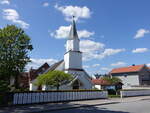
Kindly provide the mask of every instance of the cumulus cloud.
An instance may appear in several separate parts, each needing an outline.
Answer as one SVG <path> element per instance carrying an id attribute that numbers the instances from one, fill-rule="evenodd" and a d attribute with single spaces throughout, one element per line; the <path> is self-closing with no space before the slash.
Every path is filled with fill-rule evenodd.
<path id="1" fill-rule="evenodd" d="M 110 64 L 112 65 L 110 66 L 115 66 L 113 67 L 118 66 L 122 66 L 126 65 L 126 63 L 121 61 L 118 62 Z"/>
<path id="2" fill-rule="evenodd" d="M 38 59 L 32 58 L 30 64 L 29 62 L 27 66 L 26 67 L 26 68 L 28 71 L 31 67 L 36 69 L 37 68 L 41 66 L 42 65 L 47 62 L 50 66 L 51 65 L 57 62 L 57 60 L 55 59 Z"/>
<path id="3" fill-rule="evenodd" d="M 104 50 L 105 51 L 96 57 L 101 58 L 103 58 L 109 56 L 114 55 L 118 53 L 123 52 L 126 50 L 124 49 L 116 49 L 108 48 Z"/>
<path id="4" fill-rule="evenodd" d="M 3 18 L 12 22 L 18 24 L 23 28 L 27 29 L 29 26 L 30 25 L 22 20 L 20 20 L 20 17 L 17 11 L 13 9 L 3 9 Z"/>
<path id="5" fill-rule="evenodd" d="M 43 5 L 43 7 L 48 7 L 49 5 L 49 3 L 48 2 L 44 2 Z"/>
<path id="6" fill-rule="evenodd" d="M 55 32 L 51 32 L 50 34 L 52 38 L 53 37 L 57 39 L 63 39 L 68 38 L 69 34 L 69 33 L 71 26 L 60 26 Z M 86 30 L 79 30 L 78 32 L 77 30 L 79 38 L 88 38 L 94 35 L 95 33 L 94 32 L 90 32 Z"/>
<path id="7" fill-rule="evenodd" d="M 106 48 L 105 50 L 104 46 L 105 48 L 105 44 L 98 42 L 97 42 L 90 40 L 81 40 L 80 43 L 80 48 L 83 53 L 83 60 L 88 61 L 88 60 L 97 59 L 102 59 L 108 56 L 114 55 L 121 52 L 125 51 L 125 49 L 118 49 Z"/>
<path id="8" fill-rule="evenodd" d="M 4 4 L 9 5 L 10 4 L 10 0 L 0 0 L 0 4 Z"/>
<path id="9" fill-rule="evenodd" d="M 72 5 L 66 6 L 58 6 L 58 5 L 57 3 L 54 7 L 59 11 L 65 16 L 65 20 L 67 21 L 71 21 L 72 20 L 72 16 L 75 16 L 75 19 L 78 20 L 80 18 L 84 19 L 92 17 L 91 16 L 91 12 L 89 8 L 85 6 L 81 7 L 77 6 L 70 6 Z"/>
<path id="10" fill-rule="evenodd" d="M 137 48 L 133 50 L 132 49 L 132 53 L 143 53 L 149 51 L 148 48 Z"/>
<path id="11" fill-rule="evenodd" d="M 150 33 L 150 30 L 143 29 L 139 29 L 134 37 L 136 39 L 144 37 L 146 33 L 147 34 Z"/>
<path id="12" fill-rule="evenodd" d="M 147 67 L 150 67 L 150 63 L 149 63 L 145 65 L 149 66 Z"/>
<path id="13" fill-rule="evenodd" d="M 94 58 L 96 54 L 99 54 L 97 53 L 103 49 L 105 45 L 102 43 L 89 40 L 81 40 L 80 43 L 80 48 L 83 53 L 83 60 L 90 60 Z"/>

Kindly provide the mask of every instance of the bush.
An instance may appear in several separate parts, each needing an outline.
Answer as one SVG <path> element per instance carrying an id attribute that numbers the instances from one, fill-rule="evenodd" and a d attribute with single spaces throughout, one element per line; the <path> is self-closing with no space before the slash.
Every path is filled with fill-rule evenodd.
<path id="1" fill-rule="evenodd" d="M 116 90 L 112 89 L 109 89 L 107 90 L 109 95 L 116 95 Z"/>

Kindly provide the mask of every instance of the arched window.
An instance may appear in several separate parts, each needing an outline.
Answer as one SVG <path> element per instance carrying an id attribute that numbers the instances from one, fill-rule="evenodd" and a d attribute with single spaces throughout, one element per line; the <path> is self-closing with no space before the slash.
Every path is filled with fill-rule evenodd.
<path id="1" fill-rule="evenodd" d="M 79 81 L 77 79 L 73 84 L 73 89 L 79 89 L 80 85 Z"/>

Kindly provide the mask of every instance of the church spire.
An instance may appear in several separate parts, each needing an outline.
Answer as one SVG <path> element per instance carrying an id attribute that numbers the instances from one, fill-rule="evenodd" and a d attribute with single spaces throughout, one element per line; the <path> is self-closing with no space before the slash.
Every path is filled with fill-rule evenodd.
<path id="1" fill-rule="evenodd" d="M 78 38 L 77 29 L 76 31 L 76 26 L 74 18 L 74 17 L 73 15 L 72 19 L 73 17 L 72 22 L 71 28 L 68 39 L 71 40 L 72 40 L 76 38 Z"/>

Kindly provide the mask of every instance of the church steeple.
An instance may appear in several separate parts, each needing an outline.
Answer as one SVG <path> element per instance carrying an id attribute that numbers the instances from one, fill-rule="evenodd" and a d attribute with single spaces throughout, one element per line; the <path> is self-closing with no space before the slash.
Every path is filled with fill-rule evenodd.
<path id="1" fill-rule="evenodd" d="M 82 52 L 81 54 L 79 47 L 80 49 L 79 44 L 80 46 L 80 40 L 79 40 L 76 27 L 74 17 L 73 18 L 71 28 L 69 33 L 68 34 L 68 39 L 66 45 L 66 52 L 64 56 L 65 66 L 66 71 L 68 69 L 82 69 Z"/>
<path id="2" fill-rule="evenodd" d="M 80 41 L 78 37 L 76 26 L 74 18 L 74 16 L 73 16 L 71 28 L 69 33 L 68 34 L 68 38 L 66 46 L 66 52 L 71 51 L 80 51 L 79 48 L 79 43 Z"/>
<path id="3" fill-rule="evenodd" d="M 70 30 L 68 39 L 71 40 L 75 39 L 76 37 L 78 40 L 78 34 L 77 33 L 76 26 L 74 18 L 74 17 L 73 15 L 72 21 L 71 30 Z"/>

